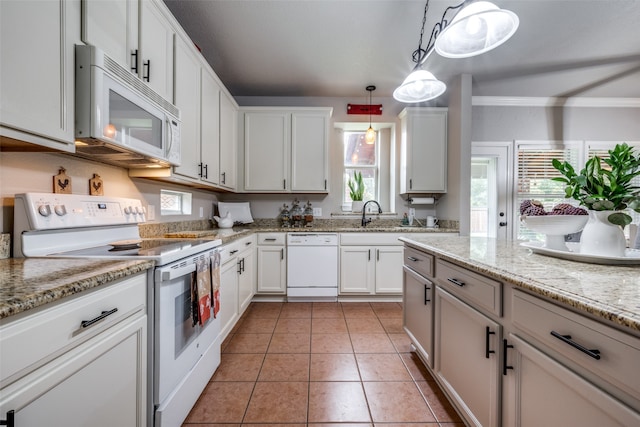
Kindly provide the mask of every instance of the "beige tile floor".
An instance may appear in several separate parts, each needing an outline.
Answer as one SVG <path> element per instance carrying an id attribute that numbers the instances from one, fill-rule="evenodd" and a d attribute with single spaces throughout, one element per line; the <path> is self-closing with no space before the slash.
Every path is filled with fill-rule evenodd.
<path id="1" fill-rule="evenodd" d="M 463 427 L 462 422 L 421 362 L 410 350 L 410 342 L 402 327 L 402 307 L 400 303 L 265 303 L 252 303 L 222 346 L 221 363 L 184 423 L 184 427 L 231 427 L 248 426 L 277 427 L 325 426 L 416 427 Z"/>

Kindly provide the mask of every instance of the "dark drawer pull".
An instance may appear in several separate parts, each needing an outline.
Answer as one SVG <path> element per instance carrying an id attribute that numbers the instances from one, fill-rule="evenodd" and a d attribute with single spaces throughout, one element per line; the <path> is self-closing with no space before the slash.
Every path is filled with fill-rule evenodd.
<path id="1" fill-rule="evenodd" d="M 228 254 L 232 255 L 238 252 L 238 250 L 233 250 Z"/>
<path id="2" fill-rule="evenodd" d="M 551 335 L 559 339 L 565 343 L 577 349 L 591 357 L 599 361 L 601 357 L 600 355 L 600 351 L 596 349 L 589 349 L 577 343 L 571 339 L 571 335 L 562 335 L 555 331 L 551 331 Z"/>
<path id="3" fill-rule="evenodd" d="M 453 278 L 447 278 L 448 281 L 460 287 L 466 286 L 465 285 L 465 283 L 457 279 Z"/>
<path id="4" fill-rule="evenodd" d="M 503 339 L 503 376 L 507 376 L 507 370 L 512 370 L 515 368 L 514 367 L 507 364 L 508 363 L 508 359 L 507 350 L 510 348 L 514 348 L 514 346 L 509 344 L 508 345 L 507 339 Z"/>
<path id="5" fill-rule="evenodd" d="M 271 242 L 276 241 L 276 238 L 265 238 L 264 241 L 268 241 Z"/>
<path id="6" fill-rule="evenodd" d="M 88 327 L 92 325 L 117 312 L 119 310 L 116 308 L 113 309 L 108 311 L 102 311 L 101 315 L 100 315 L 93 319 L 89 320 L 85 320 L 81 322 L 81 327 L 84 328 Z"/>
<path id="7" fill-rule="evenodd" d="M 14 427 L 15 425 L 15 415 L 14 410 L 11 410 L 6 412 L 6 420 L 0 420 L 0 425 L 5 425 L 9 427 Z"/>
<path id="8" fill-rule="evenodd" d="M 419 259 L 411 256 L 407 257 L 407 259 L 411 261 L 416 262 L 420 261 Z"/>
<path id="9" fill-rule="evenodd" d="M 495 335 L 495 332 L 491 331 L 489 326 L 486 326 L 486 332 L 485 337 L 486 341 L 485 352 L 485 356 L 488 360 L 490 358 L 490 354 L 496 353 L 495 352 L 495 350 L 490 350 L 490 335 Z"/>

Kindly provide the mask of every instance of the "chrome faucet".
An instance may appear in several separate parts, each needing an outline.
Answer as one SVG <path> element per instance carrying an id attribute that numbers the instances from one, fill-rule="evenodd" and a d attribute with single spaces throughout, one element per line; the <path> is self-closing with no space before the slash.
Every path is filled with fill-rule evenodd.
<path id="1" fill-rule="evenodd" d="M 364 227 L 369 223 L 373 220 L 370 218 L 365 218 L 367 205 L 370 203 L 374 203 L 377 205 L 379 214 L 382 214 L 382 210 L 378 202 L 374 200 L 370 200 L 366 202 L 365 202 L 363 206 L 362 213 L 362 218 L 361 223 L 362 227 Z"/>

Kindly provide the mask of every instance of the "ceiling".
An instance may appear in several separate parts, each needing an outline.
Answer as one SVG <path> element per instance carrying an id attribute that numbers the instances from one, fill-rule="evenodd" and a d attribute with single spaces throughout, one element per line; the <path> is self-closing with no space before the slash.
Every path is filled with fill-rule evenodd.
<path id="1" fill-rule="evenodd" d="M 362 97 L 363 101 L 368 101 L 367 85 L 373 84 L 378 87 L 372 96 L 389 97 L 412 69 L 411 54 L 417 48 L 425 1 L 395 0 L 164 0 L 173 13 L 233 96 Z M 493 51 L 469 59 L 450 59 L 431 54 L 424 66 L 448 85 L 461 73 L 472 74 L 473 96 L 600 97 L 640 97 L 640 0 L 494 0 L 495 4 L 516 13 L 520 19 L 519 29 L 511 39 Z M 422 47 L 427 44 L 431 30 L 448 6 L 455 5 L 458 1 L 430 0 Z"/>

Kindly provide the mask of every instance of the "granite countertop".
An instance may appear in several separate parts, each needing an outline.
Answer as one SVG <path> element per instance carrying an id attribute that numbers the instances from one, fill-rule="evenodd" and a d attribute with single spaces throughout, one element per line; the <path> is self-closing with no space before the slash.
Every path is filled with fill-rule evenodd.
<path id="1" fill-rule="evenodd" d="M 440 237 L 424 235 L 415 235 L 401 240 L 444 259 L 465 266 L 470 269 L 551 299 L 580 311 L 585 312 L 637 335 L 640 331 L 640 266 L 609 266 L 570 261 L 533 253 L 528 249 L 520 246 L 518 241 L 502 241 L 494 239 L 467 237 Z"/>
<path id="2" fill-rule="evenodd" d="M 134 261 L 83 259 L 30 258 L 12 258 L 0 260 L 0 320 L 4 318 L 53 302 L 82 291 L 89 289 L 141 272 L 153 266 L 153 261 L 138 260 Z"/>

